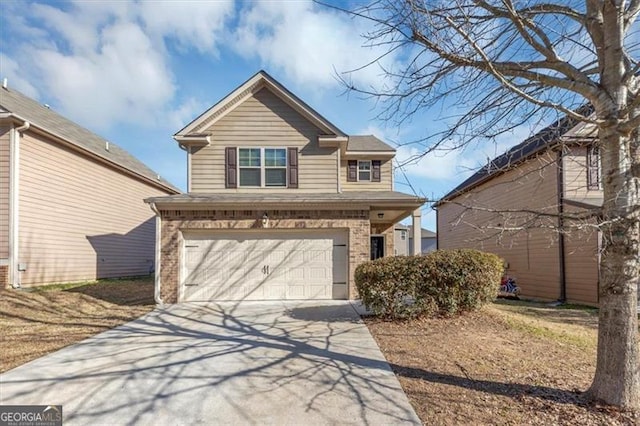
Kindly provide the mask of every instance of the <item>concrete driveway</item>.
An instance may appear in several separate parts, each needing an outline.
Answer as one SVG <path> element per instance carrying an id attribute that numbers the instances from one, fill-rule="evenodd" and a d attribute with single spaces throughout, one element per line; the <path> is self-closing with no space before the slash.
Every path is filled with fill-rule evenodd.
<path id="1" fill-rule="evenodd" d="M 19 367 L 0 376 L 0 404 L 62 404 L 65 424 L 145 424 L 152 425 L 199 424 L 380 424 L 420 423 L 418 418 L 372 337 L 349 302 L 252 302 L 212 304 L 183 304 L 157 310 L 134 321 Z"/>

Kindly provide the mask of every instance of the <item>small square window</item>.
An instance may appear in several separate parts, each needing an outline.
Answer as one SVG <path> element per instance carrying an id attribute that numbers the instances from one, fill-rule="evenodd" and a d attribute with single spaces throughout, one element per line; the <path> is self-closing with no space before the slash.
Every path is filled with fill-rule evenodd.
<path id="1" fill-rule="evenodd" d="M 358 180 L 361 181 L 370 181 L 371 179 L 371 161 L 358 161 Z"/>

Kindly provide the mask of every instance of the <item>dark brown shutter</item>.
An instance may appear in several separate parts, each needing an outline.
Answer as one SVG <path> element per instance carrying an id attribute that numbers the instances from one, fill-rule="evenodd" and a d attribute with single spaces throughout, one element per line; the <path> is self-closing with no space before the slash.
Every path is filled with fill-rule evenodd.
<path id="1" fill-rule="evenodd" d="M 237 151 L 235 147 L 227 147 L 225 150 L 225 188 L 237 188 Z"/>
<path id="2" fill-rule="evenodd" d="M 298 148 L 294 147 L 287 149 L 288 157 L 287 169 L 288 179 L 288 188 L 298 188 Z"/>
<path id="3" fill-rule="evenodd" d="M 358 164 L 357 160 L 348 160 L 348 164 L 347 181 L 350 182 L 357 182 Z"/>
<path id="4" fill-rule="evenodd" d="M 381 180 L 381 161 L 379 160 L 372 160 L 372 181 L 375 182 L 380 182 Z"/>
<path id="5" fill-rule="evenodd" d="M 587 151 L 587 188 L 590 190 L 595 190 L 599 189 L 600 185 L 599 154 L 599 150 L 597 146 L 590 146 Z"/>

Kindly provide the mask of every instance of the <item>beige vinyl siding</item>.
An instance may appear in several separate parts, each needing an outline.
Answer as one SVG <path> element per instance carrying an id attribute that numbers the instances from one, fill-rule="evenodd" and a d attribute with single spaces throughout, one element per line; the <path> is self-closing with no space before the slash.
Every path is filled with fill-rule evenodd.
<path id="1" fill-rule="evenodd" d="M 287 191 L 310 192 L 337 192 L 337 150 L 318 147 L 318 138 L 319 130 L 291 107 L 267 89 L 262 89 L 247 99 L 205 131 L 211 134 L 212 145 L 193 151 L 191 162 L 191 191 L 198 193 L 217 192 L 221 190 L 237 192 L 274 192 Z M 225 147 L 299 147 L 299 189 L 275 188 L 247 188 L 225 189 Z"/>
<path id="2" fill-rule="evenodd" d="M 553 214 L 557 213 L 557 165 L 554 152 L 527 161 L 507 172 L 438 207 L 438 230 L 439 248 L 474 248 L 498 254 L 508 262 L 508 274 L 514 277 L 522 288 L 524 296 L 552 300 L 560 297 L 560 274 L 557 235 L 546 228 L 557 225 L 557 217 L 535 217 L 523 210 L 538 210 Z M 511 228 L 512 232 L 501 232 L 496 228 L 504 228 Z"/>
<path id="3" fill-rule="evenodd" d="M 9 184 L 10 162 L 10 126 L 4 125 L 0 127 L 0 259 L 4 259 L 8 258 L 8 251 L 9 243 L 8 239 L 9 229 Z"/>
<path id="4" fill-rule="evenodd" d="M 21 283 L 26 286 L 39 284 L 147 274 L 153 269 L 155 239 L 155 217 L 143 200 L 147 197 L 165 195 L 164 191 L 142 182 L 51 141 L 29 131 L 21 140 L 19 262 L 26 266 L 26 271 L 21 272 Z"/>
<path id="5" fill-rule="evenodd" d="M 340 174 L 342 190 L 346 192 L 351 191 L 374 191 L 378 190 L 385 191 L 393 191 L 392 166 L 392 159 L 383 159 L 366 156 L 357 159 L 359 160 L 381 160 L 381 178 L 380 182 L 363 181 L 355 182 L 347 182 L 348 170 L 348 160 L 344 159 L 341 160 L 341 172 Z M 356 160 L 352 158 L 351 160 Z"/>
<path id="6" fill-rule="evenodd" d="M 574 147 L 566 147 L 563 157 L 563 176 L 565 192 L 564 197 L 568 199 L 576 200 L 595 199 L 603 199 L 603 190 L 589 190 L 587 187 L 587 147 L 572 146 Z"/>
<path id="7" fill-rule="evenodd" d="M 572 302 L 594 305 L 598 303 L 599 244 L 599 233 L 594 227 L 586 226 L 585 221 L 575 222 L 567 220 L 565 223 L 568 230 L 564 240 L 565 252 L 565 268 L 567 299 Z M 564 211 L 569 214 L 574 213 L 585 213 L 581 208 L 565 205 Z M 595 225 L 595 219 L 590 219 L 587 224 Z"/>

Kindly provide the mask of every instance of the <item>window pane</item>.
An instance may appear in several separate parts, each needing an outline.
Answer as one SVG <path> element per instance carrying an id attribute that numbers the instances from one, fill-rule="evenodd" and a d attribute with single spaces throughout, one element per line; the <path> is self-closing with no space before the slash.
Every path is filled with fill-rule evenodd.
<path id="1" fill-rule="evenodd" d="M 265 169 L 265 181 L 266 186 L 286 186 L 286 168 L 274 168 L 272 169 Z"/>
<path id="2" fill-rule="evenodd" d="M 240 168 L 240 177 L 239 182 L 240 186 L 261 186 L 260 175 L 260 169 L 250 168 Z"/>
<path id="3" fill-rule="evenodd" d="M 265 166 L 270 167 L 286 167 L 286 149 L 265 149 Z"/>
<path id="4" fill-rule="evenodd" d="M 368 161 L 362 161 L 358 163 L 359 169 L 361 171 L 369 171 L 371 168 L 371 163 Z"/>
<path id="5" fill-rule="evenodd" d="M 256 149 L 239 149 L 239 163 L 240 167 L 261 167 L 260 154 L 260 148 Z"/>
<path id="6" fill-rule="evenodd" d="M 359 180 L 362 181 L 369 181 L 370 179 L 370 172 L 368 171 L 360 171 L 359 174 Z"/>

